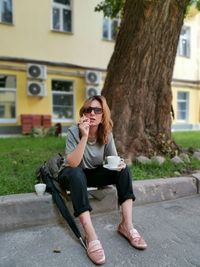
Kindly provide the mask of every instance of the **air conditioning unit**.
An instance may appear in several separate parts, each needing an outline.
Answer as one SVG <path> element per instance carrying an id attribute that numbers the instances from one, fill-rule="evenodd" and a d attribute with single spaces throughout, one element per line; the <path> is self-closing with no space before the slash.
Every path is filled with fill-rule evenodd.
<path id="1" fill-rule="evenodd" d="M 47 77 L 47 69 L 45 65 L 31 64 L 27 64 L 27 77 L 33 79 L 45 80 Z"/>
<path id="2" fill-rule="evenodd" d="M 101 89 L 99 87 L 95 87 L 89 86 L 87 87 L 86 88 L 86 98 L 87 98 L 97 95 L 101 95 Z"/>
<path id="3" fill-rule="evenodd" d="M 92 71 L 88 70 L 87 72 L 86 70 L 86 82 L 87 84 L 91 84 L 95 85 L 100 83 L 101 79 L 101 72 L 96 71 Z"/>
<path id="4" fill-rule="evenodd" d="M 46 87 L 44 83 L 36 81 L 28 81 L 27 90 L 27 94 L 30 96 L 36 96 L 43 97 L 47 95 L 46 91 Z"/>

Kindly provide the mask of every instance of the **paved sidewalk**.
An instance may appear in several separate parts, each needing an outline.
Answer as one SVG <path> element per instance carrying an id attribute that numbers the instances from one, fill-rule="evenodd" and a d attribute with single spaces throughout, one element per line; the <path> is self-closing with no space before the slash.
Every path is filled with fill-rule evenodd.
<path id="1" fill-rule="evenodd" d="M 200 266 L 200 195 L 196 195 L 179 199 L 134 207 L 133 212 L 133 216 L 136 228 L 143 234 L 149 246 L 146 251 L 139 251 L 131 247 L 128 242 L 124 238 L 117 234 L 116 229 L 120 215 L 118 211 L 91 216 L 98 234 L 105 248 L 107 259 L 105 267 L 120 267 L 124 266 L 129 267 L 195 267 Z M 2 233 L 0 235 L 0 267 L 66 267 L 74 266 L 77 267 L 87 267 L 94 266 L 87 257 L 84 250 L 69 229 L 67 225 L 59 225 L 33 227 Z M 60 247 L 61 253 L 54 253 L 53 250 Z"/>

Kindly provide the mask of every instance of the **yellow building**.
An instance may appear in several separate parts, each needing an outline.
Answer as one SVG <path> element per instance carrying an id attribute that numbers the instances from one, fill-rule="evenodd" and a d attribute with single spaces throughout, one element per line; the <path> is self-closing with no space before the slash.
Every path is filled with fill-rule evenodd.
<path id="1" fill-rule="evenodd" d="M 185 21 L 181 31 L 174 70 L 172 85 L 173 93 L 173 105 L 175 113 L 175 118 L 172 127 L 173 130 L 200 130 L 200 14 L 192 10 L 188 17 Z"/>
<path id="2" fill-rule="evenodd" d="M 36 0 L 0 0 L 0 38 L 1 42 L 0 49 L 0 134 L 19 133 L 29 131 L 27 127 L 22 127 L 29 119 L 24 115 L 32 116 L 32 122 L 34 126 L 45 125 L 45 115 L 49 115 L 52 124 L 61 123 L 64 127 L 77 121 L 79 108 L 86 97 L 95 93 L 100 93 L 106 73 L 106 68 L 113 51 L 117 27 L 119 23 L 118 19 L 112 20 L 103 18 L 103 13 L 94 12 L 95 6 L 101 1 L 97 0 L 48 0 L 44 1 Z M 182 31 L 172 85 L 174 94 L 173 105 L 175 113 L 174 129 L 200 128 L 200 88 L 199 84 L 200 78 L 199 51 L 200 29 L 199 16 L 195 16 L 186 22 L 186 31 Z M 36 115 L 40 115 L 39 119 Z"/>

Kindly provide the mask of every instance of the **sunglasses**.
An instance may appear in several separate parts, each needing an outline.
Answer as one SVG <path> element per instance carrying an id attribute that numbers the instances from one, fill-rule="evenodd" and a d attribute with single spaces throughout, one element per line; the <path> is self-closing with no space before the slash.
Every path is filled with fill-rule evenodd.
<path id="1" fill-rule="evenodd" d="M 88 114 L 92 112 L 93 110 L 95 114 L 102 114 L 103 111 L 102 108 L 94 107 L 95 108 L 91 107 L 89 107 L 85 109 L 84 113 L 88 113 Z"/>

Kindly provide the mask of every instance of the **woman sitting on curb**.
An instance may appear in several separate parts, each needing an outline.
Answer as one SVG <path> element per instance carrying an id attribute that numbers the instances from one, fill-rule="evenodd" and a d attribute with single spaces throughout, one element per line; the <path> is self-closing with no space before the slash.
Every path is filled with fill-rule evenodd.
<path id="1" fill-rule="evenodd" d="M 109 185 L 116 185 L 119 205 L 121 205 L 122 217 L 119 225 L 117 231 L 129 241 L 132 246 L 138 249 L 146 249 L 147 245 L 143 238 L 133 226 L 132 221 L 132 203 L 135 199 L 133 192 L 131 179 L 129 170 L 125 163 L 121 162 L 117 170 L 111 170 L 104 167 L 103 163 L 106 157 L 112 155 L 117 155 L 116 149 L 112 133 L 112 128 L 113 124 L 111 118 L 109 108 L 103 96 L 93 96 L 85 101 L 80 111 L 80 120 L 78 125 L 71 126 L 68 130 L 66 144 L 66 165 L 59 174 L 59 181 L 63 188 L 70 190 L 74 211 L 74 215 L 79 218 L 84 230 L 88 257 L 96 264 L 102 264 L 106 261 L 104 251 L 93 226 L 90 215 L 91 208 L 88 197 L 87 187 L 99 187 Z"/>

